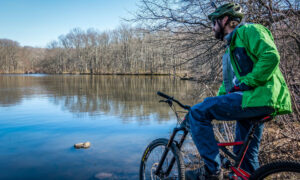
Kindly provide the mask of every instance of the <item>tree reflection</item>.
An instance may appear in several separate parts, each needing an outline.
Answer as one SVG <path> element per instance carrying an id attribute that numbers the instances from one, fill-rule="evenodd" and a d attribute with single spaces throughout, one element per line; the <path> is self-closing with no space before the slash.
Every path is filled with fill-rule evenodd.
<path id="1" fill-rule="evenodd" d="M 143 117 L 156 116 L 158 121 L 167 121 L 170 117 L 170 109 L 164 104 L 158 104 L 159 98 L 156 94 L 157 91 L 162 91 L 188 103 L 189 91 L 193 89 L 191 82 L 183 81 L 170 77 L 152 76 L 50 76 L 45 78 L 44 85 L 51 95 L 53 95 L 53 100 L 55 104 L 63 105 L 65 108 L 74 113 L 80 113 L 85 112 L 91 115 L 102 113 L 121 116 L 125 123 L 126 122 L 139 116 L 139 121 L 147 121 L 149 118 L 141 118 Z"/>
<path id="2" fill-rule="evenodd" d="M 158 90 L 175 97 L 184 103 L 189 104 L 193 104 L 192 95 L 195 88 L 192 82 L 188 81 L 182 81 L 172 77 L 166 76 L 114 76 L 108 75 L 104 76 L 78 75 L 50 75 L 48 76 L 0 76 L 0 81 L 1 85 L 0 92 L 0 106 L 11 106 L 16 104 L 26 97 L 35 97 L 41 94 L 45 95 L 50 101 L 68 111 L 80 116 L 84 114 L 93 115 L 105 114 L 115 116 L 120 116 L 124 124 L 137 118 L 140 123 L 147 123 L 150 117 L 160 122 L 169 120 L 172 114 L 169 107 L 166 104 L 158 103 L 161 98 L 155 94 Z"/>
<path id="3" fill-rule="evenodd" d="M 40 84 L 37 77 L 31 76 L 8 75 L 7 75 L 1 75 L 0 78 L 0 107 L 3 106 L 12 106 L 21 102 L 23 98 L 31 97 L 32 95 L 37 94 L 44 94 L 43 89 L 39 88 Z"/>

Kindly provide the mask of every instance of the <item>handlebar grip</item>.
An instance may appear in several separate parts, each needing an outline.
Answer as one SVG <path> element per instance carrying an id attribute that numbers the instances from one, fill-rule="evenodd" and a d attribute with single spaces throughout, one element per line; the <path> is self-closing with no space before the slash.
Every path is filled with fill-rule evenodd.
<path id="1" fill-rule="evenodd" d="M 171 99 L 173 98 L 169 96 L 159 91 L 158 90 L 157 95 L 158 95 L 167 99 Z"/>

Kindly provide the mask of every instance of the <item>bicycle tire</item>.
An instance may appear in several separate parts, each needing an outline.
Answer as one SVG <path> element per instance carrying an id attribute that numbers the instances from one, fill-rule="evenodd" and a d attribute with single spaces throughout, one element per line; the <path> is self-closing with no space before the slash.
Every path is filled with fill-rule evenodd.
<path id="1" fill-rule="evenodd" d="M 299 162 L 291 161 L 279 161 L 264 165 L 259 168 L 250 176 L 249 180 L 253 180 L 272 179 L 299 179 L 300 177 L 300 164 Z M 286 174 L 283 173 L 290 173 L 286 175 L 289 175 L 291 177 L 287 177 L 283 176 Z M 272 176 L 273 174 L 273 177 L 269 177 Z"/>
<path id="2" fill-rule="evenodd" d="M 170 176 L 161 178 L 156 176 L 153 179 L 153 173 L 155 169 L 155 166 L 153 170 L 153 165 L 158 165 L 159 162 L 163 153 L 163 151 L 166 147 L 168 143 L 168 139 L 162 138 L 153 141 L 149 144 L 143 154 L 140 166 L 140 172 L 139 176 L 140 180 L 145 180 L 152 179 L 150 180 L 157 179 L 173 179 L 184 180 L 185 178 L 185 168 L 183 160 L 181 153 L 175 143 L 172 144 L 167 156 L 168 159 L 170 156 L 170 161 L 174 156 L 175 158 L 175 162 L 173 166 L 173 168 L 170 174 Z M 152 163 L 150 157 L 151 159 L 152 153 L 155 157 L 155 151 L 160 149 L 158 148 L 161 147 L 162 149 L 159 153 L 159 158 L 156 158 Z M 165 170 L 168 165 L 168 161 L 166 160 L 163 166 L 163 170 Z M 148 172 L 148 168 L 150 168 L 150 172 Z M 152 164 L 152 167 L 149 166 Z"/>

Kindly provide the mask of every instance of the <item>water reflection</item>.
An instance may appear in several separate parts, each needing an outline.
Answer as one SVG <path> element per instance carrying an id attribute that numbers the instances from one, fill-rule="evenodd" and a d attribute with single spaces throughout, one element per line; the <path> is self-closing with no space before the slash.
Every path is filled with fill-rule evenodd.
<path id="1" fill-rule="evenodd" d="M 148 76 L 88 76 L 48 75 L 38 76 L 8 75 L 0 77 L 0 170 L 0 179 L 93 179 L 102 173 L 112 174 L 114 179 L 137 179 L 140 159 L 145 146 L 152 140 L 159 137 L 168 137 L 168 133 L 174 126 L 176 122 L 175 118 L 169 107 L 165 104 L 158 103 L 160 98 L 156 95 L 156 91 L 161 91 L 173 96 L 187 104 L 192 104 L 199 99 L 191 99 L 197 85 L 187 81 L 181 81 L 172 77 Z M 89 140 L 92 144 L 91 148 L 84 150 L 74 150 L 71 145 Z"/>
<path id="2" fill-rule="evenodd" d="M 46 95 L 52 103 L 60 106 L 64 109 L 76 114 L 87 113 L 90 115 L 98 115 L 102 113 L 113 115 L 122 116 L 125 122 L 134 117 L 140 117 L 140 121 L 147 121 L 147 117 L 151 114 L 156 115 L 158 121 L 165 121 L 169 119 L 169 108 L 164 105 L 158 103 L 159 98 L 156 94 L 156 91 L 162 91 L 176 97 L 178 99 L 182 100 L 186 103 L 190 103 L 189 96 L 193 90 L 193 86 L 191 82 L 185 81 L 181 81 L 172 77 L 150 76 L 69 76 L 62 76 L 55 75 L 51 76 L 0 76 L 0 106 L 11 106 L 16 104 L 26 98 L 39 95 Z"/>
<path id="3" fill-rule="evenodd" d="M 39 86 L 40 85 L 36 82 L 35 82 L 33 77 L 27 76 L 11 76 L 5 75 L 7 76 L 0 76 L 0 107 L 3 106 L 12 106 L 19 103 L 24 97 L 35 94 L 35 87 Z"/>

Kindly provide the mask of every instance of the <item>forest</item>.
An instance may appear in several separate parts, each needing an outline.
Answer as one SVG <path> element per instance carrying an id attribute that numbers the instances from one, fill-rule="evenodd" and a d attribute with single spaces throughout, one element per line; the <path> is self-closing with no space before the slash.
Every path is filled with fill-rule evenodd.
<path id="1" fill-rule="evenodd" d="M 100 32 L 92 28 L 85 31 L 79 28 L 74 28 L 67 34 L 59 36 L 58 40 L 50 42 L 46 48 L 21 47 L 18 42 L 6 39 L 0 39 L 0 50 L 1 54 L 0 61 L 0 73 L 39 73 L 62 74 L 68 73 L 73 74 L 165 74 L 184 73 L 187 69 L 185 66 L 175 67 L 175 65 L 182 62 L 179 58 L 169 55 L 174 53 L 175 50 L 172 45 L 164 46 L 159 45 L 158 40 L 167 35 L 164 33 L 158 33 L 154 34 L 129 27 L 128 25 L 121 25 L 118 29 L 107 32 Z"/>

